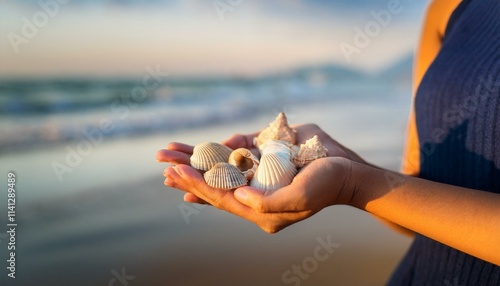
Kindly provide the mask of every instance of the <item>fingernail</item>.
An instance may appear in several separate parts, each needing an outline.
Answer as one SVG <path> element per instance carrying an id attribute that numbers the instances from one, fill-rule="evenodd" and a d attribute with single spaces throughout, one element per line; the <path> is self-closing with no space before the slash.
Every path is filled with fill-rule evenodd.
<path id="1" fill-rule="evenodd" d="M 157 162 L 162 162 L 161 157 L 161 153 L 160 155 L 161 150 L 157 151 L 157 153 L 155 154 L 155 158 Z"/>
<path id="2" fill-rule="evenodd" d="M 243 191 L 245 190 L 236 189 L 234 193 L 234 195 L 237 199 L 241 201 L 245 201 L 247 198 L 247 192 Z"/>
<path id="3" fill-rule="evenodd" d="M 164 182 L 165 185 L 170 186 L 171 180 L 168 178 L 166 178 Z"/>

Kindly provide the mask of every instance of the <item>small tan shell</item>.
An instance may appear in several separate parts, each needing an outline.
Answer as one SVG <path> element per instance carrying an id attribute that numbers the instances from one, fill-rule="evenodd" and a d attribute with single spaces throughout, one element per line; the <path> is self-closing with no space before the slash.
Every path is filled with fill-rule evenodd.
<path id="1" fill-rule="evenodd" d="M 287 119 L 284 113 L 282 111 L 271 124 L 270 122 L 268 127 L 263 130 L 254 140 L 255 145 L 258 147 L 269 140 L 278 140 L 285 141 L 295 146 L 296 140 L 296 131 L 288 125 Z"/>
<path id="2" fill-rule="evenodd" d="M 266 191 L 273 191 L 288 185 L 291 183 L 297 171 L 295 166 L 288 157 L 278 153 L 269 153 L 261 156 L 260 164 L 251 182 L 251 186 L 262 189 Z"/>
<path id="3" fill-rule="evenodd" d="M 298 168 L 302 167 L 319 158 L 326 157 L 328 151 L 323 145 L 319 139 L 317 135 L 316 135 L 304 143 L 306 144 L 301 144 L 300 149 L 297 155 L 293 159 L 293 161 Z"/>
<path id="4" fill-rule="evenodd" d="M 227 162 L 230 155 L 232 151 L 232 149 L 224 145 L 217 143 L 210 142 L 206 142 L 197 145 L 194 147 L 193 154 L 190 158 L 190 163 L 193 168 L 203 171 L 207 171 L 211 169 L 216 163 L 223 162 Z"/>
<path id="5" fill-rule="evenodd" d="M 228 163 L 221 162 L 216 164 L 208 171 L 204 174 L 204 178 L 207 184 L 212 187 L 220 189 L 224 189 L 228 190 L 247 185 L 247 180 L 237 167 Z"/>
<path id="6" fill-rule="evenodd" d="M 228 161 L 231 164 L 237 167 L 245 176 L 248 180 L 252 179 L 259 164 L 259 159 L 249 150 L 244 148 L 240 148 L 233 151 L 230 155 Z"/>

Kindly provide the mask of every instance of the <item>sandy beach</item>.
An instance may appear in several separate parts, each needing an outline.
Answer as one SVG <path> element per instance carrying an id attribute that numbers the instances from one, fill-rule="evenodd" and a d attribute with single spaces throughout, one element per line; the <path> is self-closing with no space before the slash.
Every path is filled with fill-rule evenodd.
<path id="1" fill-rule="evenodd" d="M 367 214 L 347 207 L 340 206 L 324 210 L 312 218 L 274 235 L 267 235 L 254 225 L 230 214 L 207 207 L 190 216 L 187 224 L 179 210 L 181 195 L 173 190 L 167 190 L 152 178 L 129 186 L 126 190 L 110 189 L 97 190 L 92 194 L 78 198 L 76 202 L 60 200 L 50 210 L 39 210 L 33 213 L 38 218 L 30 220 L 46 222 L 42 225 L 23 224 L 26 230 L 20 233 L 20 272 L 15 285 L 28 285 L 35 281 L 43 285 L 107 285 L 114 276 L 112 270 L 121 271 L 123 267 L 126 274 L 136 277 L 128 285 L 296 285 L 285 283 L 282 277 L 284 272 L 313 258 L 315 248 L 322 245 L 317 241 L 331 242 L 333 253 L 321 252 L 326 259 L 310 266 L 315 270 L 307 274 L 308 278 L 300 281 L 300 285 L 383 285 L 408 245 L 409 240 L 388 230 Z"/>
<path id="2" fill-rule="evenodd" d="M 58 183 L 49 165 L 54 160 L 64 160 L 64 146 L 41 151 L 34 151 L 4 155 L 2 170 L 7 167 L 19 173 L 19 187 L 18 277 L 4 285 L 263 285 L 383 285 L 412 241 L 388 229 L 368 214 L 345 206 L 330 207 L 311 218 L 273 235 L 266 234 L 253 224 L 227 213 L 208 207 L 200 207 L 182 203 L 182 193 L 164 186 L 161 173 L 166 166 L 155 162 L 154 153 L 171 141 L 180 141 L 194 144 L 201 141 L 219 141 L 236 132 L 241 133 L 251 132 L 267 124 L 276 114 L 268 114 L 250 121 L 176 133 L 106 141 L 96 148 L 73 173 L 67 175 L 64 181 Z M 406 99 L 392 99 L 367 106 L 361 105 L 341 108 L 351 108 L 348 114 L 334 105 L 313 105 L 302 108 L 292 106 L 287 109 L 291 123 L 316 122 L 328 132 L 372 162 L 391 169 L 398 169 L 406 113 L 406 109 L 399 108 Z M 304 271 L 299 275 L 292 271 L 298 266 Z M 1 246 L 2 257 L 7 248 Z M 0 265 L 5 272 L 5 260 Z"/>

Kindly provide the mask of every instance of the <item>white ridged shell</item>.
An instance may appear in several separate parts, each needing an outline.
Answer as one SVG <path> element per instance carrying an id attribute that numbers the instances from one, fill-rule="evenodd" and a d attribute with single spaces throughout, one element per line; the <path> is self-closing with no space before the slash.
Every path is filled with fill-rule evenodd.
<path id="1" fill-rule="evenodd" d="M 323 145 L 316 134 L 315 136 L 308 140 L 303 144 L 301 144 L 300 149 L 296 156 L 293 159 L 293 161 L 297 167 L 302 167 L 319 158 L 327 157 L 327 153 L 328 151 Z"/>
<path id="2" fill-rule="evenodd" d="M 260 133 L 254 140 L 255 145 L 258 147 L 263 144 L 270 140 L 279 140 L 288 142 L 293 145 L 296 143 L 296 131 L 288 125 L 287 119 L 284 113 L 282 112 L 276 117 L 275 121 L 271 122 L 268 127 L 261 131 Z"/>
<path id="3" fill-rule="evenodd" d="M 237 167 L 228 163 L 221 162 L 216 164 L 208 171 L 204 175 L 205 182 L 210 186 L 215 188 L 228 190 L 236 188 L 247 185 L 247 180 Z"/>
<path id="4" fill-rule="evenodd" d="M 245 176 L 248 180 L 252 179 L 259 165 L 259 159 L 249 150 L 244 148 L 240 148 L 233 151 L 230 155 L 228 161 L 231 164 L 237 167 Z"/>
<path id="5" fill-rule="evenodd" d="M 190 158 L 190 163 L 193 168 L 203 171 L 207 171 L 211 169 L 216 163 L 223 162 L 227 162 L 230 155 L 232 151 L 232 149 L 224 145 L 218 143 L 210 142 L 207 142 L 196 145 L 194 148 L 192 156 Z"/>
<path id="6" fill-rule="evenodd" d="M 297 171 L 295 166 L 288 157 L 278 153 L 269 153 L 261 157 L 259 166 L 251 182 L 251 186 L 268 191 L 273 191 L 288 185 L 291 183 Z"/>
<path id="7" fill-rule="evenodd" d="M 270 153 L 281 154 L 288 157 L 292 157 L 296 155 L 298 151 L 298 150 L 296 145 L 293 145 L 285 141 L 275 140 L 270 140 L 260 145 L 259 148 L 262 157 L 263 155 Z"/>

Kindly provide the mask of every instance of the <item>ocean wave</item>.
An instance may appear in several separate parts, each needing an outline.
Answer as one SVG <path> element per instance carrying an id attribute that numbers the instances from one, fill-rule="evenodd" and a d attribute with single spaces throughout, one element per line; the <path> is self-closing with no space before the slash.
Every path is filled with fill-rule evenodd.
<path id="1" fill-rule="evenodd" d="M 312 71 L 301 70 L 285 76 L 270 76 L 258 79 L 226 78 L 194 79 L 172 79 L 145 94 L 133 94 L 135 87 L 140 86 L 141 82 L 136 80 L 70 79 L 26 80 L 0 80 L 0 153 L 28 147 L 85 139 L 88 134 L 100 130 L 108 137 L 132 136 L 142 134 L 158 132 L 168 132 L 243 120 L 265 113 L 280 111 L 291 105 L 312 103 L 333 100 L 371 100 L 373 94 L 387 93 L 388 85 L 395 85 L 384 81 L 368 79 L 357 74 L 345 73 L 318 70 Z"/>

